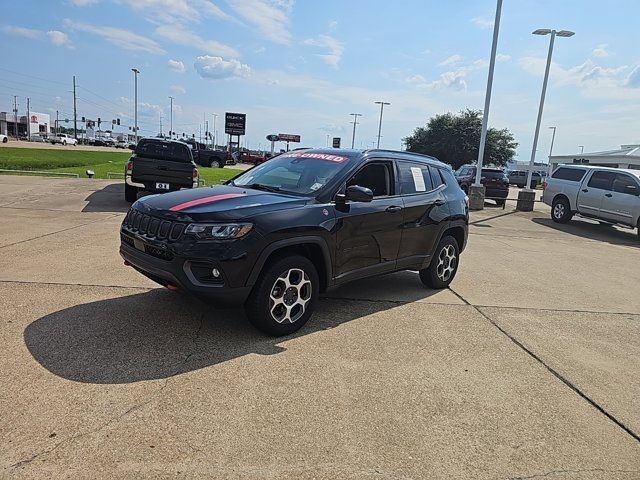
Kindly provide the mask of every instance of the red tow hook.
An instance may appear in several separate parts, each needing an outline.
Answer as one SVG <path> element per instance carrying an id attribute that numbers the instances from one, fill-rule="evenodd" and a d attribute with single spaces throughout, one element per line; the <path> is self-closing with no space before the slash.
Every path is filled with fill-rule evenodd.
<path id="1" fill-rule="evenodd" d="M 175 291 L 174 292 L 179 290 L 179 287 L 176 285 L 172 283 L 167 283 L 165 286 L 168 290 L 173 291 Z"/>
<path id="2" fill-rule="evenodd" d="M 131 263 L 129 261 L 125 260 L 124 263 L 125 266 L 131 266 Z"/>

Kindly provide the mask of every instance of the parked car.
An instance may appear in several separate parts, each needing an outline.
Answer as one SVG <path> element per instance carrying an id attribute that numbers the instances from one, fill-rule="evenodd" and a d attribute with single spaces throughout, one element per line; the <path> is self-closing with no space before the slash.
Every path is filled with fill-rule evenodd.
<path id="1" fill-rule="evenodd" d="M 509 172 L 508 178 L 510 184 L 523 188 L 526 186 L 528 172 L 520 170 L 514 170 Z M 530 184 L 530 188 L 534 189 L 543 182 L 543 175 L 537 171 L 533 171 L 532 174 L 532 179 Z"/>
<path id="2" fill-rule="evenodd" d="M 114 146 L 115 148 L 124 149 L 128 149 L 130 145 L 130 142 L 122 140 L 120 140 L 116 142 Z"/>
<path id="3" fill-rule="evenodd" d="M 8 141 L 8 136 L 3 134 L 0 134 L 0 142 L 3 143 L 7 143 Z"/>
<path id="4" fill-rule="evenodd" d="M 151 138 L 140 139 L 125 169 L 125 201 L 134 202 L 137 198 L 139 192 L 144 191 L 159 193 L 175 191 L 185 188 L 189 189 L 197 187 L 199 180 L 198 171 L 192 157 L 191 151 L 183 142 Z"/>
<path id="5" fill-rule="evenodd" d="M 250 152 L 242 152 L 239 157 L 239 162 L 254 165 L 258 165 L 265 162 L 267 157 L 266 154 L 262 154 Z"/>
<path id="6" fill-rule="evenodd" d="M 468 230 L 468 199 L 458 185 L 450 167 L 430 157 L 403 152 L 318 149 L 285 153 L 235 177 L 224 185 L 145 197 L 134 203 L 122 223 L 120 252 L 126 263 L 154 281 L 171 289 L 190 293 L 217 304 L 244 305 L 249 319 L 258 328 L 275 336 L 294 333 L 309 320 L 321 292 L 353 280 L 403 270 L 418 270 L 421 281 L 430 288 L 446 288 L 455 277 L 461 253 L 466 246 Z"/>
<path id="7" fill-rule="evenodd" d="M 553 173 L 544 184 L 543 201 L 552 207 L 551 216 L 552 220 L 559 223 L 566 223 L 576 214 L 586 217 L 596 219 L 605 224 L 615 224 L 638 229 L 638 238 L 640 239 L 640 171 L 605 167 L 561 165 Z"/>
<path id="8" fill-rule="evenodd" d="M 207 167 L 222 168 L 227 164 L 228 156 L 227 152 L 211 149 L 205 144 L 189 139 L 184 141 L 190 148 L 195 162 L 199 165 Z"/>
<path id="9" fill-rule="evenodd" d="M 508 196 L 509 190 L 509 180 L 502 169 L 486 167 L 482 169 L 482 174 L 480 182 L 485 188 L 485 197 L 493 200 L 499 205 L 504 205 L 505 200 Z M 463 191 L 468 194 L 470 186 L 475 182 L 476 172 L 476 166 L 472 165 L 466 165 L 459 168 L 456 173 L 456 177 L 459 184 Z"/>
<path id="10" fill-rule="evenodd" d="M 51 144 L 72 145 L 77 145 L 78 141 L 73 137 L 69 135 L 62 133 L 50 137 L 49 140 Z"/>

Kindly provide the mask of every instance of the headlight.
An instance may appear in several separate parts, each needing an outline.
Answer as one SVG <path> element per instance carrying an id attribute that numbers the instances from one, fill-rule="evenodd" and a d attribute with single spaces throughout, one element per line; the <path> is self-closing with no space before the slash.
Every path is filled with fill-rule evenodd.
<path id="1" fill-rule="evenodd" d="M 252 229 L 253 225 L 249 223 L 210 224 L 203 224 L 196 223 L 188 225 L 185 231 L 186 233 L 195 235 L 199 238 L 206 239 L 218 239 L 222 240 L 229 239 L 235 239 L 243 237 Z"/>

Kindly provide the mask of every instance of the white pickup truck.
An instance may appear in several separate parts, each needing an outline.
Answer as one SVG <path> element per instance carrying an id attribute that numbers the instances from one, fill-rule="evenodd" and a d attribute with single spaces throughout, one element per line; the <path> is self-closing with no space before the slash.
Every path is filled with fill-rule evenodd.
<path id="1" fill-rule="evenodd" d="M 543 201 L 552 207 L 551 214 L 552 220 L 559 223 L 567 223 L 575 214 L 596 219 L 605 224 L 616 224 L 633 228 L 639 228 L 638 235 L 640 240 L 640 170 L 631 170 L 605 167 L 587 166 L 560 165 L 544 183 Z"/>
<path id="2" fill-rule="evenodd" d="M 53 144 L 54 144 L 58 143 L 64 145 L 77 145 L 78 141 L 73 137 L 62 133 L 55 136 L 50 137 L 49 141 Z"/>

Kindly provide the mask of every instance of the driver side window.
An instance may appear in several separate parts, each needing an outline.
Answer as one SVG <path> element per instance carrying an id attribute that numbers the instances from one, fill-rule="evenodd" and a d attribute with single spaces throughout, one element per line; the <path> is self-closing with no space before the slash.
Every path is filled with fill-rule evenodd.
<path id="1" fill-rule="evenodd" d="M 394 194 L 394 181 L 392 171 L 392 166 L 391 162 L 374 162 L 368 164 L 358 171 L 347 183 L 347 187 L 353 185 L 369 188 L 373 193 L 374 198 L 389 196 Z"/>

